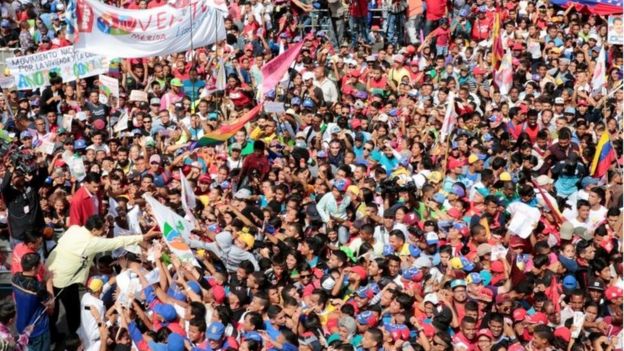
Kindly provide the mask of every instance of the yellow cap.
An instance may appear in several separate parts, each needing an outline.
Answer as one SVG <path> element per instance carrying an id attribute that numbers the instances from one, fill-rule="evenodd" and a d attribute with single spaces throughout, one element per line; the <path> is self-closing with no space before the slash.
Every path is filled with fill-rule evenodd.
<path id="1" fill-rule="evenodd" d="M 354 185 L 350 185 L 347 189 L 347 192 L 350 192 L 356 195 L 358 195 L 360 191 L 359 187 L 358 187 Z"/>
<path id="2" fill-rule="evenodd" d="M 101 290 L 104 284 L 104 283 L 101 279 L 97 278 L 91 278 L 87 285 L 89 290 L 93 292 L 97 292 Z"/>
<path id="3" fill-rule="evenodd" d="M 200 258 L 205 256 L 205 250 L 203 249 L 198 249 L 196 253 L 199 258 L 200 256 Z"/>
<path id="4" fill-rule="evenodd" d="M 255 240 L 253 235 L 246 233 L 241 233 L 240 235 L 239 233 L 238 239 L 244 243 L 245 243 L 247 249 L 249 249 L 253 247 Z"/>
<path id="5" fill-rule="evenodd" d="M 433 183 L 439 183 L 441 182 L 443 177 L 441 173 L 438 171 L 433 171 L 435 172 L 431 172 L 427 177 L 428 180 Z"/>
<path id="6" fill-rule="evenodd" d="M 512 179 L 511 175 L 507 172 L 502 172 L 499 177 L 500 181 L 511 181 Z"/>
<path id="7" fill-rule="evenodd" d="M 472 164 L 478 161 L 479 159 L 477 155 L 473 154 L 471 154 L 468 159 L 468 163 L 471 164 Z"/>
<path id="8" fill-rule="evenodd" d="M 452 269 L 460 270 L 463 269 L 463 265 L 460 258 L 458 257 L 453 257 L 449 262 L 450 265 Z"/>
<path id="9" fill-rule="evenodd" d="M 207 206 L 209 202 L 209 199 L 207 195 L 202 195 L 197 197 L 197 199 L 205 206 Z"/>

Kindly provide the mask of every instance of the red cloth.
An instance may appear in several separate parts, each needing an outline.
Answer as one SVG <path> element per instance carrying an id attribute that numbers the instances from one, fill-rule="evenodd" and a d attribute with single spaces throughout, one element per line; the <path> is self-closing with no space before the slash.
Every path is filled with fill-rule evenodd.
<path id="1" fill-rule="evenodd" d="M 98 213 L 93 201 L 92 196 L 83 185 L 72 197 L 70 208 L 70 218 L 69 225 L 75 225 L 84 226 L 88 218 Z M 101 201 L 97 199 L 98 204 L 98 208 L 101 208 Z"/>

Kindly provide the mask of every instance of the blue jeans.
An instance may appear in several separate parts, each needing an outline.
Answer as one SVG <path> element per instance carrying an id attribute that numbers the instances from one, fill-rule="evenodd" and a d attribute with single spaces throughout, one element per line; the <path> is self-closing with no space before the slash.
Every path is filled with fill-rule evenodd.
<path id="1" fill-rule="evenodd" d="M 446 56 L 448 53 L 448 46 L 440 46 L 436 45 L 436 55 L 438 56 L 442 56 L 446 57 Z"/>
<path id="2" fill-rule="evenodd" d="M 387 36 L 386 40 L 394 45 L 403 43 L 404 35 L 404 25 L 405 19 L 403 13 L 394 13 L 388 12 Z"/>
<path id="3" fill-rule="evenodd" d="M 352 44 L 354 48 L 357 44 L 359 38 L 360 36 L 363 41 L 368 43 L 367 22 L 367 17 L 350 17 L 350 25 L 352 33 L 351 32 Z"/>
<path id="4" fill-rule="evenodd" d="M 32 337 L 29 339 L 28 350 L 29 351 L 48 351 L 50 350 L 51 342 L 50 335 L 49 331 L 47 331 L 42 334 L 36 337 Z"/>

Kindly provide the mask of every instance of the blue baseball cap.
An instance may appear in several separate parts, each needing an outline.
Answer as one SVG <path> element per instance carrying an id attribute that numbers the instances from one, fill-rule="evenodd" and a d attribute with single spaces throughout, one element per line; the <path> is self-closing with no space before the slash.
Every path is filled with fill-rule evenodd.
<path id="1" fill-rule="evenodd" d="M 260 334 L 258 332 L 254 331 L 250 331 L 243 334 L 242 337 L 245 340 L 252 340 L 257 342 L 262 343 L 262 338 Z"/>
<path id="2" fill-rule="evenodd" d="M 270 90 L 264 95 L 268 98 L 275 98 L 276 94 L 275 88 Z"/>
<path id="3" fill-rule="evenodd" d="M 440 193 L 437 193 L 433 195 L 433 199 L 436 203 L 441 204 L 443 204 L 445 202 L 446 198 L 444 194 Z"/>
<path id="4" fill-rule="evenodd" d="M 421 251 L 418 246 L 411 244 L 409 244 L 408 248 L 411 256 L 414 257 L 418 257 L 421 255 Z"/>
<path id="5" fill-rule="evenodd" d="M 86 143 L 84 139 L 76 139 L 78 140 L 74 141 L 74 149 L 77 150 L 81 150 L 86 148 Z"/>
<path id="6" fill-rule="evenodd" d="M 339 179 L 334 182 L 333 187 L 337 189 L 338 191 L 342 192 L 346 191 L 347 187 L 348 186 L 346 181 L 342 179 Z"/>
<path id="7" fill-rule="evenodd" d="M 301 98 L 297 96 L 296 96 L 292 98 L 290 102 L 292 106 L 297 106 L 301 105 Z"/>
<path id="8" fill-rule="evenodd" d="M 469 260 L 465 257 L 461 256 L 460 259 L 462 263 L 463 267 L 463 269 L 465 272 L 469 272 L 473 271 L 475 267 L 474 263 Z"/>
<path id="9" fill-rule="evenodd" d="M 177 300 L 182 301 L 186 301 L 186 296 L 184 293 L 177 289 L 172 287 L 169 287 L 167 291 L 167 295 Z"/>
<path id="10" fill-rule="evenodd" d="M 466 287 L 466 281 L 462 279 L 456 279 L 451 282 L 451 289 L 455 289 L 457 287 L 462 287 L 460 286 Z"/>
<path id="11" fill-rule="evenodd" d="M 364 286 L 365 287 L 361 287 L 356 290 L 356 295 L 360 298 L 368 298 L 369 296 L 368 288 Z"/>
<path id="12" fill-rule="evenodd" d="M 309 98 L 305 98 L 303 101 L 303 107 L 305 108 L 309 108 L 311 109 L 315 107 L 314 101 Z"/>
<path id="13" fill-rule="evenodd" d="M 404 271 L 402 275 L 403 279 L 410 281 L 418 281 L 422 279 L 423 278 L 423 274 L 421 270 L 415 267 L 411 267 Z"/>
<path id="14" fill-rule="evenodd" d="M 577 285 L 577 281 L 575 277 L 572 275 L 566 275 L 568 276 L 564 277 L 562 284 L 564 289 L 571 290 L 576 289 Z"/>
<path id="15" fill-rule="evenodd" d="M 196 294 L 201 294 L 201 288 L 198 282 L 194 281 L 188 281 L 187 284 L 192 291 Z"/>
<path id="16" fill-rule="evenodd" d="M 472 272 L 467 276 L 466 280 L 468 284 L 478 284 L 482 283 L 482 278 L 480 274 L 481 273 Z"/>
<path id="17" fill-rule="evenodd" d="M 221 340 L 224 334 L 225 330 L 225 326 L 220 322 L 212 322 L 207 329 L 206 334 L 207 338 L 210 340 Z"/>
<path id="18" fill-rule="evenodd" d="M 587 177 L 582 178 L 581 183 L 581 187 L 584 188 L 591 185 L 595 185 L 599 183 L 599 180 L 600 179 L 587 176 Z"/>
<path id="19" fill-rule="evenodd" d="M 158 304 L 153 308 L 154 312 L 158 315 L 166 322 L 171 322 L 176 320 L 177 316 L 177 314 L 174 307 L 170 304 Z"/>
<path id="20" fill-rule="evenodd" d="M 27 139 L 25 138 L 30 138 L 32 139 L 33 137 L 31 133 L 29 131 L 25 130 L 20 133 L 20 140 Z"/>

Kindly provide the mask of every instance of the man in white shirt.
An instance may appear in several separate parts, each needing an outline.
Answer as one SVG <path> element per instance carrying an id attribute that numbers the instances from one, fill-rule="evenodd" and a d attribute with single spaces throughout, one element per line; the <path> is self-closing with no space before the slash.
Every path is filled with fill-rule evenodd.
<path id="1" fill-rule="evenodd" d="M 590 206 L 589 217 L 589 224 L 592 231 L 594 230 L 602 223 L 606 220 L 608 211 L 606 207 L 602 205 L 605 199 L 605 192 L 602 188 L 594 187 L 589 191 L 588 201 Z"/>
<path id="2" fill-rule="evenodd" d="M 95 351 L 100 349 L 100 336 L 99 327 L 104 320 L 105 307 L 102 301 L 99 297 L 103 289 L 104 283 L 99 277 L 92 277 L 87 284 L 87 292 L 82 297 L 80 302 L 81 324 L 77 331 L 79 337 L 84 346 L 85 351 Z"/>
<path id="3" fill-rule="evenodd" d="M 324 67 L 318 67 L 314 69 L 315 79 L 314 85 L 318 87 L 322 90 L 323 94 L 324 101 L 329 104 L 335 103 L 338 99 L 338 94 L 337 89 L 335 83 L 326 77 Z"/>
<path id="4" fill-rule="evenodd" d="M 578 200 L 577 203 L 577 208 L 575 212 L 568 210 L 564 211 L 563 215 L 569 222 L 573 224 L 574 228 L 582 227 L 590 231 L 589 218 L 590 206 L 588 201 L 584 200 Z"/>

